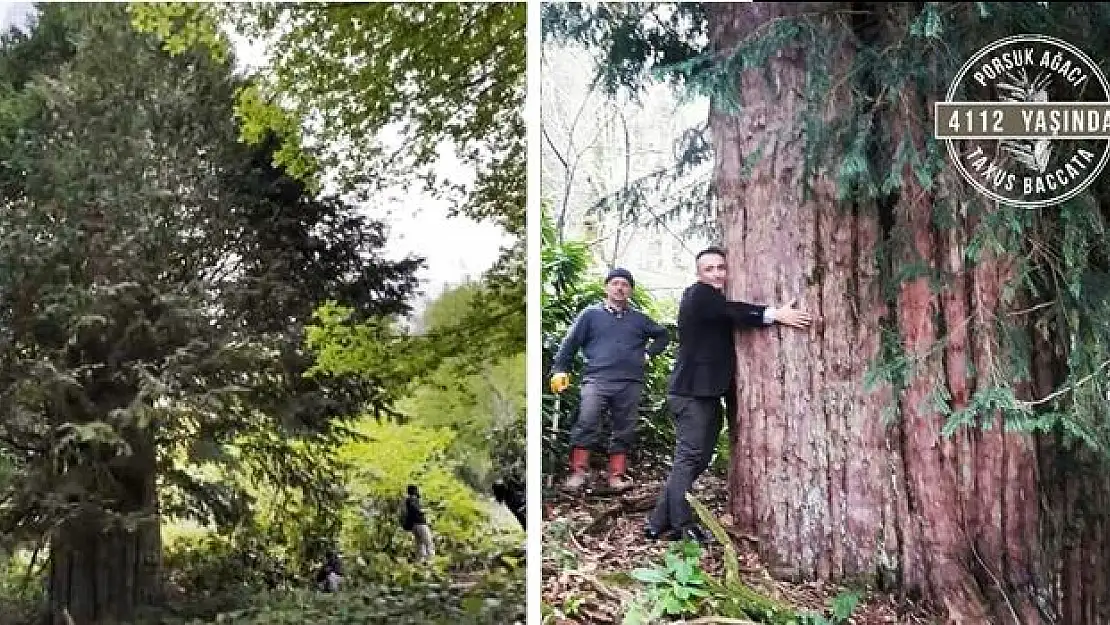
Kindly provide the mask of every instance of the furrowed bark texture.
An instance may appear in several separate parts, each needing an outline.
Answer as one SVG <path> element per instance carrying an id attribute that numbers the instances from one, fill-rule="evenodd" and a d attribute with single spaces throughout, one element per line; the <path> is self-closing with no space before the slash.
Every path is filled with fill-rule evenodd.
<path id="1" fill-rule="evenodd" d="M 859 383 L 867 356 L 879 350 L 878 320 L 883 311 L 877 269 L 868 254 L 878 240 L 880 229 L 874 206 L 862 206 L 853 211 L 828 210 L 835 199 L 834 181 L 820 177 L 808 202 L 802 199 L 804 137 L 800 126 L 806 70 L 803 51 L 793 47 L 770 60 L 774 85 L 768 85 L 762 72 L 749 71 L 740 77 L 743 109 L 737 116 L 715 111 L 710 119 L 718 151 L 717 174 L 729 254 L 731 298 L 759 302 L 785 302 L 795 297 L 818 318 L 811 334 L 776 328 L 745 331 L 738 339 L 739 412 L 733 429 L 734 449 L 732 472 L 734 516 L 764 541 L 766 554 L 782 572 L 792 576 L 842 577 L 856 570 L 873 570 L 877 561 L 896 558 L 899 539 L 885 520 L 905 508 L 887 475 L 901 469 L 889 462 L 886 435 L 877 414 L 889 400 L 889 392 L 865 393 Z M 757 4 L 746 7 L 719 6 L 714 15 L 714 41 L 735 43 L 769 20 L 815 9 L 797 4 Z M 746 177 L 742 174 L 745 161 L 757 151 L 762 154 Z M 831 65 L 847 63 L 847 49 Z M 846 453 L 854 446 L 864 446 L 868 453 Z"/>
<path id="2" fill-rule="evenodd" d="M 854 51 L 849 37 L 843 43 L 822 67 L 808 67 L 802 48 L 791 44 L 769 60 L 770 70 L 748 70 L 739 75 L 740 112 L 713 105 L 709 119 L 717 154 L 716 175 L 730 269 L 729 298 L 778 305 L 797 297 L 800 306 L 814 314 L 815 325 L 808 333 L 777 327 L 742 331 L 737 338 L 739 411 L 731 430 L 730 509 L 741 529 L 758 537 L 763 557 L 780 576 L 806 579 L 873 582 L 928 599 L 946 611 L 948 623 L 1045 622 L 1057 612 L 1061 623 L 1105 623 L 1108 558 L 1105 519 L 1080 510 L 1079 498 L 1094 498 L 1106 509 L 1106 479 L 1081 481 L 1048 475 L 1041 465 L 1059 451 L 1030 435 L 1005 431 L 997 414 L 990 429 L 964 428 L 943 437 L 944 406 L 953 411 L 965 408 L 976 391 L 996 385 L 993 364 L 1006 356 L 998 335 L 998 323 L 1022 303 L 1003 300 L 1004 286 L 1016 280 L 1010 258 L 986 256 L 972 266 L 965 260 L 968 242 L 977 225 L 960 200 L 961 182 L 953 171 L 942 172 L 936 186 L 924 188 L 909 161 L 903 166 L 901 192 L 892 202 L 839 203 L 831 175 L 840 165 L 830 161 L 811 175 L 811 196 L 802 198 L 806 138 L 802 121 L 807 72 L 830 72 L 834 84 L 848 70 Z M 714 4 L 710 11 L 710 37 L 719 55 L 762 33 L 774 21 L 804 14 L 838 38 L 850 22 L 833 15 L 851 5 L 791 3 Z M 923 154 L 931 100 L 909 88 L 881 117 L 896 147 L 905 138 Z M 864 374 L 881 351 L 883 327 L 894 333 L 908 364 L 901 382 L 865 389 Z M 1020 397 L 1043 396 L 1053 385 L 1050 361 L 1031 384 L 1016 386 Z M 1045 496 L 1071 524 L 1050 537 L 1040 507 Z M 835 88 L 825 107 L 827 121 L 847 110 L 851 93 Z M 955 207 L 953 222 L 938 225 L 933 216 L 938 199 Z M 889 265 L 881 268 L 876 261 L 879 244 L 890 246 Z M 905 274 L 894 292 L 884 297 L 882 282 Z M 909 8 L 892 8 L 887 20 L 906 20 Z"/>
<path id="3" fill-rule="evenodd" d="M 84 625 L 119 622 L 134 618 L 138 609 L 157 604 L 161 598 L 161 537 L 158 517 L 153 446 L 147 441 L 135 440 L 136 453 L 122 466 L 113 471 L 127 499 L 119 502 L 118 509 L 124 513 L 144 513 L 146 519 L 131 528 L 108 522 L 101 511 L 92 511 L 61 526 L 52 538 L 50 574 L 50 625 L 69 625 L 70 621 Z"/>

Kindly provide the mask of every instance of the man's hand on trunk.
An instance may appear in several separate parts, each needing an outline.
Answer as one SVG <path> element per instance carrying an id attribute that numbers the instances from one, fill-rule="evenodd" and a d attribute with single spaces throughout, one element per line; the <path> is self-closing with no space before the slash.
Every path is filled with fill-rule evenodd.
<path id="1" fill-rule="evenodd" d="M 812 321 L 812 317 L 809 313 L 796 308 L 796 298 L 786 306 L 774 309 L 774 317 L 776 322 L 796 329 L 804 329 L 808 328 Z"/>

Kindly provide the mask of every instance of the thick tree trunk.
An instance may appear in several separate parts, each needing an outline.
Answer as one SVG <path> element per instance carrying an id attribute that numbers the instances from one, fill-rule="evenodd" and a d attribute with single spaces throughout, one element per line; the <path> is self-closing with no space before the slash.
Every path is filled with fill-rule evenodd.
<path id="1" fill-rule="evenodd" d="M 1042 548 L 1045 526 L 1040 503 L 1049 479 L 1039 465 L 1038 440 L 1027 434 L 1005 432 L 999 415 L 989 430 L 965 429 L 948 439 L 940 434 L 946 418 L 940 407 L 963 409 L 977 390 L 992 386 L 993 364 L 1005 354 L 996 334 L 998 320 L 1017 305 L 1000 298 L 1013 273 L 1006 258 L 986 258 L 972 267 L 965 264 L 966 245 L 977 224 L 958 201 L 959 182 L 946 171 L 938 188 L 923 189 L 908 162 L 904 167 L 902 191 L 894 204 L 842 206 L 828 171 L 812 172 L 810 197 L 802 199 L 806 137 L 801 123 L 808 72 L 830 72 L 834 84 L 846 73 L 853 51 L 846 42 L 819 67 L 808 67 L 801 47 L 790 47 L 769 60 L 769 71 L 748 71 L 739 76 L 741 112 L 712 108 L 710 121 L 717 153 L 716 177 L 729 256 L 730 298 L 763 303 L 785 303 L 794 297 L 818 319 L 809 333 L 777 328 L 740 333 L 737 340 L 739 411 L 731 432 L 730 507 L 738 524 L 759 538 L 763 557 L 779 575 L 808 579 L 875 582 L 925 597 L 946 610 L 949 623 L 1040 622 L 1055 609 L 1065 623 L 1098 623 L 1099 593 L 1107 594 L 1108 557 L 1105 518 L 1081 509 L 1080 497 L 1107 503 L 1105 480 L 1080 482 L 1055 494 L 1054 502 L 1071 523 L 1057 549 Z M 721 55 L 779 18 L 808 13 L 837 41 L 849 23 L 828 15 L 847 6 L 796 3 L 712 4 L 709 35 Z M 910 144 L 923 148 L 925 124 L 907 123 L 911 115 L 925 120 L 932 106 L 921 94 L 904 91 L 900 106 L 886 113 L 894 147 L 909 133 Z M 886 331 L 907 359 L 902 380 L 866 390 L 864 374 L 879 354 Z M 955 225 L 941 229 L 933 220 L 936 192 L 956 208 Z M 848 111 L 847 89 L 837 89 L 828 98 L 827 119 Z M 909 272 L 893 293 L 884 295 L 881 281 Z M 888 247 L 888 267 L 875 266 L 880 243 Z M 1042 389 L 1018 387 L 1029 398 Z"/>
<path id="2" fill-rule="evenodd" d="M 137 608 L 154 604 L 157 600 L 160 550 L 160 537 L 156 527 L 145 526 L 131 532 L 119 526 L 97 532 L 86 529 L 91 520 L 84 523 L 79 521 L 70 523 L 61 528 L 52 546 L 50 577 L 51 625 L 70 625 L 66 615 L 78 624 L 112 623 L 133 618 Z"/>
<path id="3" fill-rule="evenodd" d="M 61 478 L 74 483 L 91 496 L 83 511 L 57 528 L 51 538 L 48 625 L 92 625 L 109 624 L 134 618 L 137 609 L 159 603 L 162 587 L 161 564 L 162 552 L 157 484 L 157 451 L 154 433 L 149 427 L 120 426 L 119 434 L 128 444 L 129 454 L 119 454 L 115 448 L 105 453 L 94 444 L 82 450 L 97 467 L 95 472 L 86 465 L 71 466 Z M 102 366 L 86 385 L 86 399 L 92 410 L 78 410 L 66 418 L 98 419 L 133 403 L 139 390 L 117 371 Z M 90 234 L 85 252 L 92 282 L 108 282 L 114 277 L 111 257 L 106 251 L 104 212 L 91 206 L 82 228 Z M 119 356 L 104 351 L 105 344 L 116 348 L 129 339 L 124 335 L 99 337 L 76 351 L 91 362 L 106 363 Z"/>
<path id="4" fill-rule="evenodd" d="M 1035 605 L 1059 623 L 1077 623 L 1103 625 L 1110 622 L 1110 545 L 1110 482 L 1105 463 L 1092 453 L 1064 445 L 1060 441 L 1043 437 L 1040 441 L 1040 493 L 1045 502 L 1041 538 L 1044 551 L 1053 556 L 1046 583 L 1043 578 L 1031 580 L 1038 592 L 1033 593 Z M 1060 363 L 1052 357 L 1057 347 L 1050 344 L 1040 332 L 1031 331 L 1034 348 L 1032 373 L 1037 396 L 1045 397 L 1063 380 Z"/>
<path id="5" fill-rule="evenodd" d="M 139 608 L 157 604 L 161 597 L 161 557 L 162 549 L 152 446 L 140 443 L 134 445 L 135 453 L 127 458 L 125 466 L 116 467 L 113 474 L 120 489 L 114 489 L 113 495 L 118 498 L 117 512 L 137 515 L 140 521 L 129 528 L 118 521 L 109 522 L 103 512 L 93 510 L 60 526 L 52 538 L 49 582 L 50 608 L 49 625 L 94 625 L 130 620 Z"/>
<path id="6" fill-rule="evenodd" d="M 795 297 L 818 318 L 811 334 L 775 329 L 744 332 L 738 339 L 739 411 L 733 434 L 732 484 L 734 516 L 763 541 L 764 554 L 782 574 L 803 577 L 841 577 L 853 570 L 871 569 L 878 553 L 897 554 L 897 536 L 884 531 L 883 518 L 897 513 L 897 495 L 889 492 L 891 464 L 885 459 L 887 442 L 878 416 L 890 393 L 865 394 L 858 384 L 866 362 L 861 356 L 879 349 L 878 321 L 882 310 L 877 272 L 866 253 L 879 239 L 879 224 L 873 206 L 842 212 L 831 210 L 836 194 L 831 180 L 819 174 L 810 200 L 802 202 L 804 136 L 800 126 L 806 77 L 803 52 L 795 47 L 770 60 L 774 94 L 761 71 L 746 72 L 741 78 L 742 111 L 737 115 L 715 110 L 711 118 L 718 158 L 716 173 L 729 254 L 731 298 L 763 303 L 783 303 Z M 715 5 L 712 38 L 722 44 L 722 53 L 767 21 L 808 10 L 797 3 L 759 3 L 748 5 Z M 757 151 L 762 154 L 746 178 L 740 172 Z M 868 453 L 845 454 L 853 443 L 871 448 Z M 847 61 L 844 55 L 829 62 L 832 67 Z"/>

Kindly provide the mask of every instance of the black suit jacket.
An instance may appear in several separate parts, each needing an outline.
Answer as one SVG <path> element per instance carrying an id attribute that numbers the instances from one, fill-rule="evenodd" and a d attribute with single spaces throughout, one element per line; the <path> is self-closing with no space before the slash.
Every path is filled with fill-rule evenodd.
<path id="1" fill-rule="evenodd" d="M 734 332 L 738 326 L 764 326 L 763 317 L 766 307 L 742 302 L 727 301 L 722 292 L 704 283 L 699 282 L 685 289 L 680 303 L 677 323 L 678 345 L 676 361 L 670 378 L 669 393 L 680 396 L 714 398 L 723 396 L 730 390 L 736 371 Z"/>

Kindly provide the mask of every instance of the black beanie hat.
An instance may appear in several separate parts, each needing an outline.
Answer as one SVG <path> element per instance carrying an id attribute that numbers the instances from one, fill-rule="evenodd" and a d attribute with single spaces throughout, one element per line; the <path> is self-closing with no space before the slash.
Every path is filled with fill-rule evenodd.
<path id="1" fill-rule="evenodd" d="M 619 268 L 615 268 L 609 271 L 605 279 L 605 284 L 608 284 L 612 279 L 620 277 L 628 281 L 630 285 L 634 287 L 634 281 L 631 273 L 627 269 Z"/>

